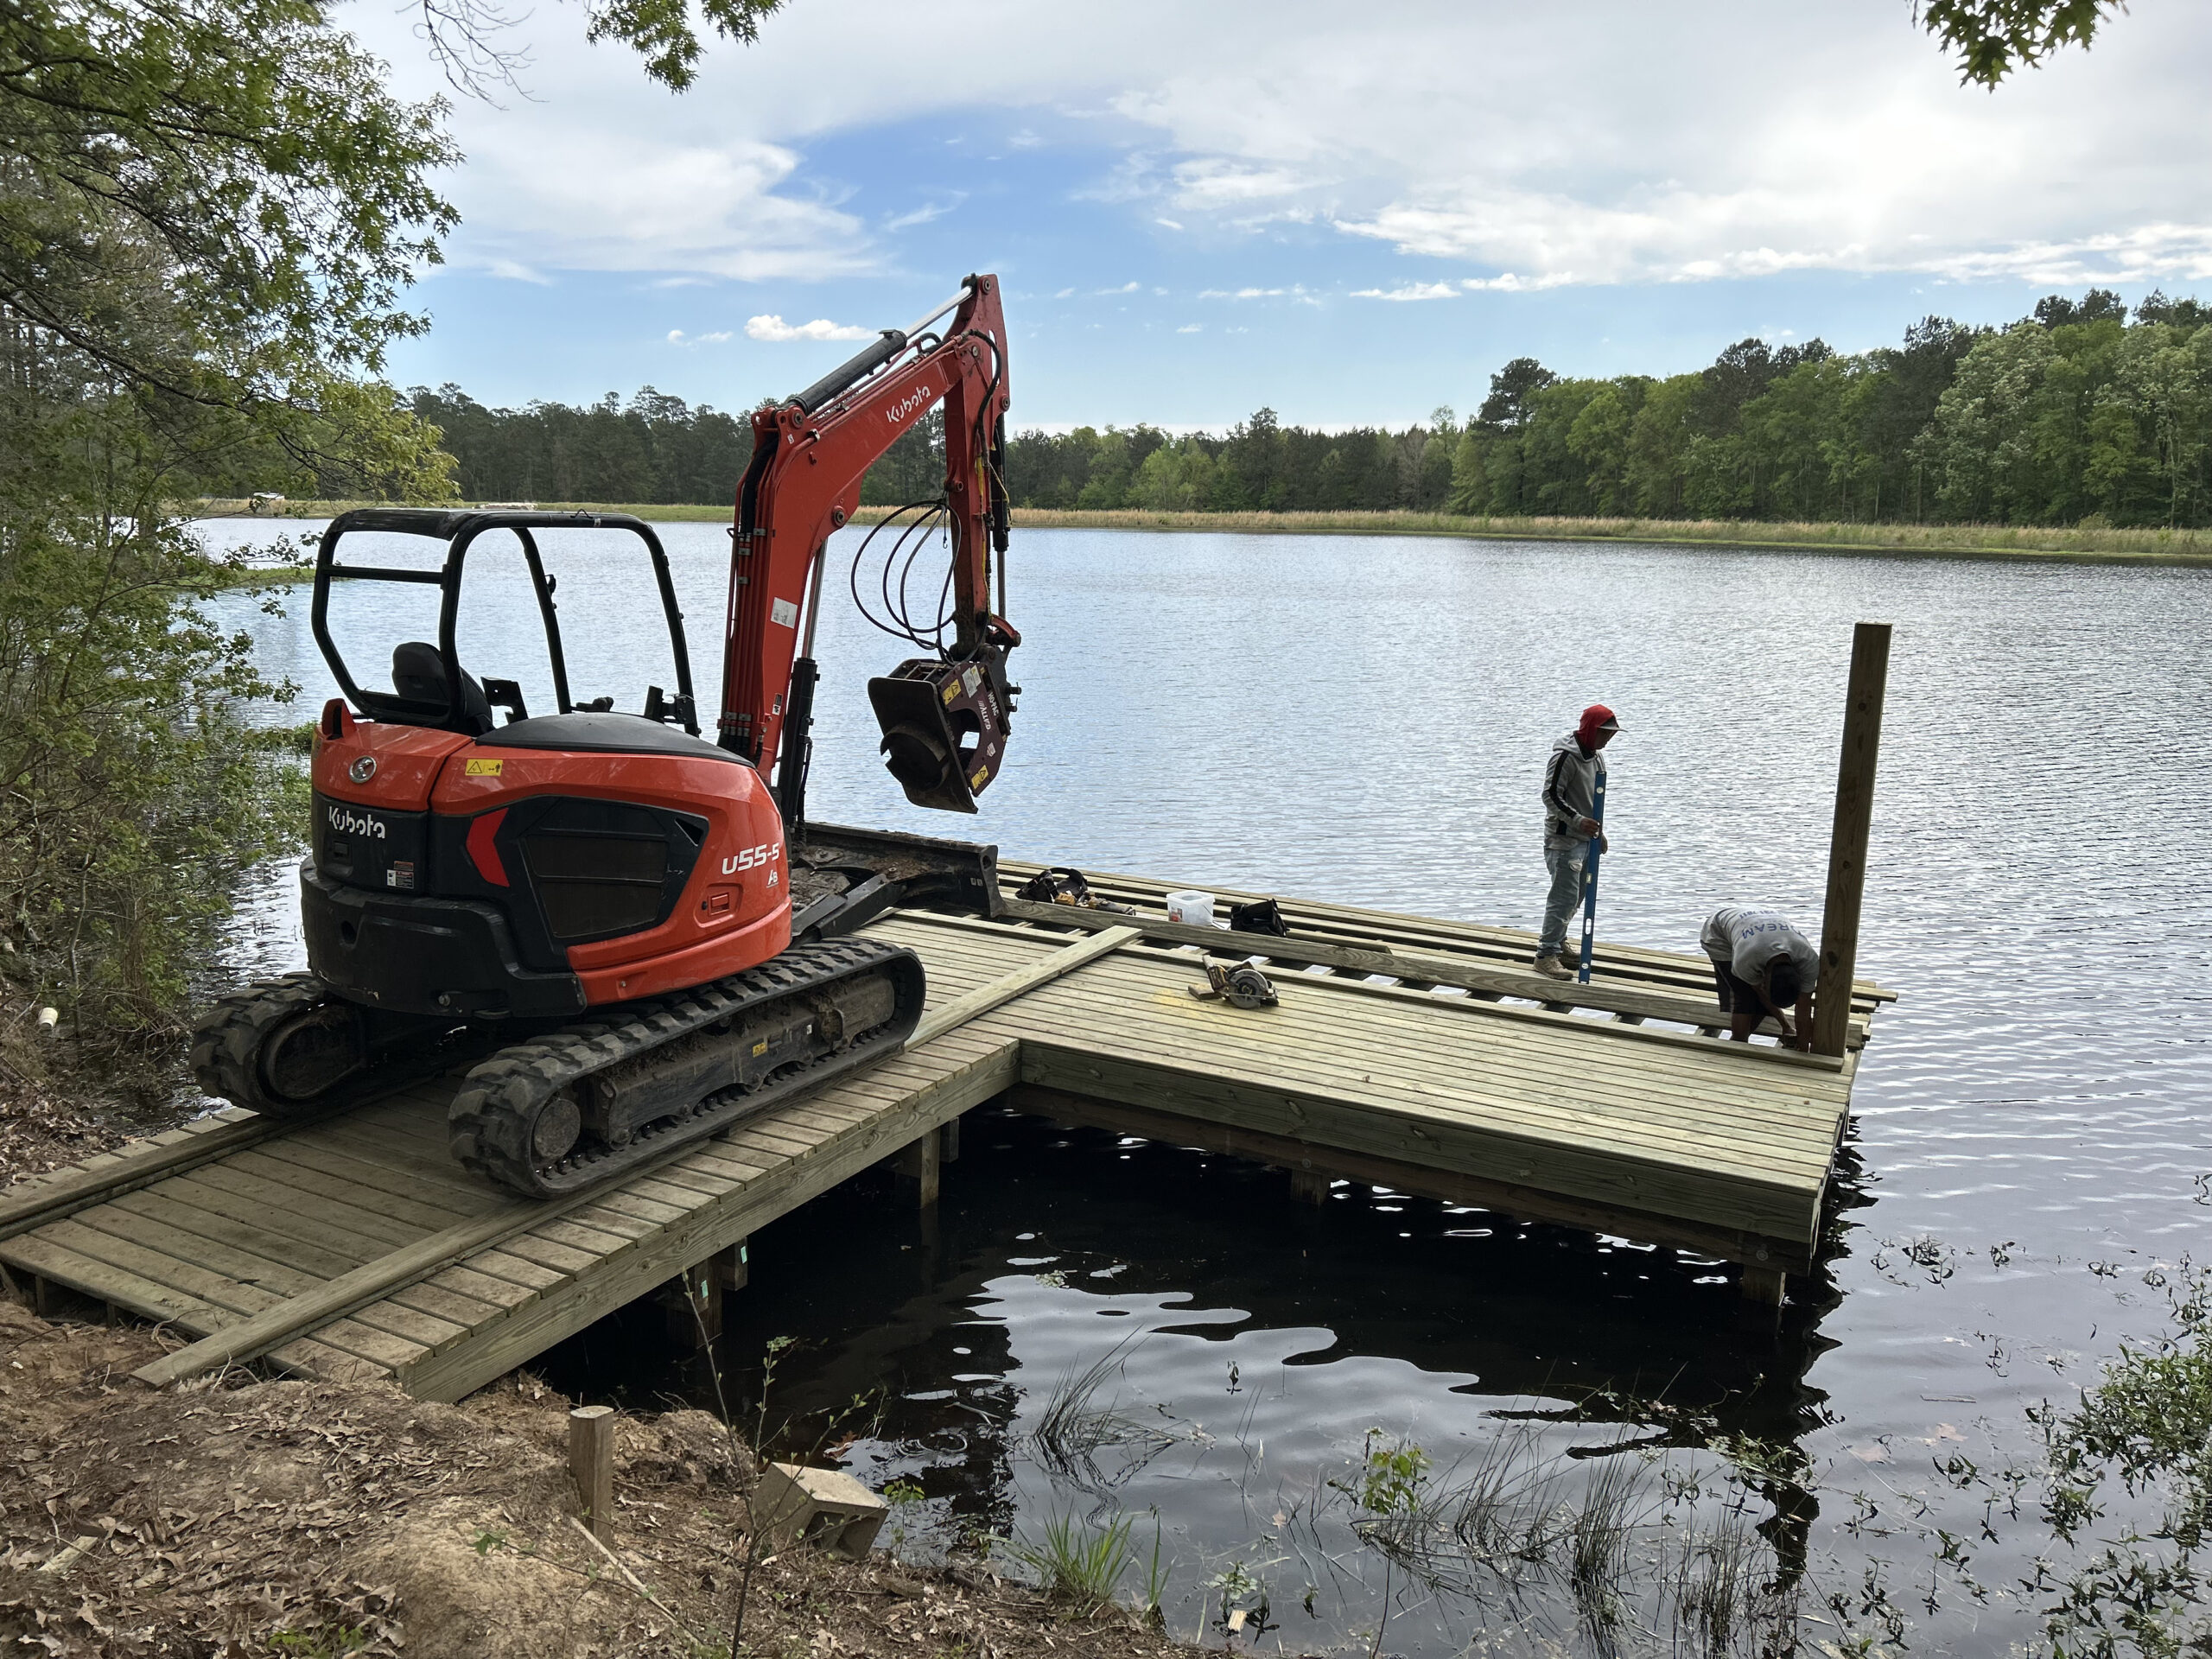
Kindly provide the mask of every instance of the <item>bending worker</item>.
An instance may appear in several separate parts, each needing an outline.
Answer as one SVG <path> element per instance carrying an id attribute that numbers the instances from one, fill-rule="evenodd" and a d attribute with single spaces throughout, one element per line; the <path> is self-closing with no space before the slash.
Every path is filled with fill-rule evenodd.
<path id="1" fill-rule="evenodd" d="M 1573 978 L 1576 971 L 1561 962 L 1569 919 L 1580 905 L 1583 868 L 1590 840 L 1597 836 L 1601 853 L 1611 850 L 1593 816 L 1596 790 L 1606 770 L 1601 753 L 1620 728 L 1610 707 L 1593 703 L 1582 712 L 1576 730 L 1554 741 L 1548 761 L 1541 796 L 1545 811 L 1545 856 L 1551 880 L 1534 966 L 1535 971 L 1554 978 Z"/>
<path id="2" fill-rule="evenodd" d="M 1819 953 L 1805 937 L 1776 912 L 1725 906 L 1714 912 L 1703 927 L 1700 942 L 1713 965 L 1720 1010 L 1732 1014 L 1731 1034 L 1736 1041 L 1748 1041 L 1752 1030 L 1770 1013 L 1783 1029 L 1784 1045 L 1809 1052 L 1812 1031 L 1812 994 L 1819 967 Z M 1795 1010 L 1795 1027 L 1784 1010 Z"/>

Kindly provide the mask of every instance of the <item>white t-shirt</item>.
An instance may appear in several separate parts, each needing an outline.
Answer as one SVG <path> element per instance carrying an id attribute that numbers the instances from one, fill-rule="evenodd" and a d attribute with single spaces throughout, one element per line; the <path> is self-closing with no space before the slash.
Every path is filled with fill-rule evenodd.
<path id="1" fill-rule="evenodd" d="M 1794 964 L 1803 992 L 1809 995 L 1819 973 L 1818 950 L 1777 912 L 1725 906 L 1713 914 L 1705 925 L 1700 939 L 1707 956 L 1726 965 L 1738 979 L 1754 985 L 1761 984 L 1771 962 L 1785 954 Z"/>

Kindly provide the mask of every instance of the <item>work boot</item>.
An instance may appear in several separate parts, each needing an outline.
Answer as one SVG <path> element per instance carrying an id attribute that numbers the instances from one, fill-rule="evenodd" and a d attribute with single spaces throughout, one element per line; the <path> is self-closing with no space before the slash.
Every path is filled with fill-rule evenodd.
<path id="1" fill-rule="evenodd" d="M 1575 976 L 1576 969 L 1565 965 L 1558 953 L 1539 955 L 1535 960 L 1533 965 L 1537 973 L 1556 979 L 1569 979 Z"/>

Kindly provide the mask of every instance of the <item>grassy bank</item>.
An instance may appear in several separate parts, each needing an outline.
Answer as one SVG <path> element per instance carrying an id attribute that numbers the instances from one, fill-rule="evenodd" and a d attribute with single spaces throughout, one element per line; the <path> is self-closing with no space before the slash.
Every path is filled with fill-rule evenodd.
<path id="1" fill-rule="evenodd" d="M 1017 527 L 1103 529 L 1148 532 L 1446 536 L 1472 539 L 1629 542 L 1642 544 L 1871 555 L 2120 564 L 2212 566 L 2212 530 L 1933 525 L 1578 518 L 1478 518 L 1414 512 L 1188 513 L 1127 510 L 1096 512 L 1017 508 L 1013 515 Z M 541 503 L 542 510 L 624 512 L 657 522 L 722 522 L 731 516 L 727 505 Z M 284 502 L 254 517 L 321 519 L 365 502 Z M 243 500 L 194 503 L 194 517 L 247 516 Z M 874 522 L 884 509 L 862 508 L 855 522 Z"/>

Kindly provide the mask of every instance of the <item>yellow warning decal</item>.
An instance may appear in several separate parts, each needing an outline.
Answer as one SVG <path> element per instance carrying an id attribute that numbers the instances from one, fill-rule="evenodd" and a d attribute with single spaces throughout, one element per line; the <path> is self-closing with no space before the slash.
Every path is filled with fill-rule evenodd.
<path id="1" fill-rule="evenodd" d="M 971 790 L 979 791 L 983 788 L 989 776 L 988 769 L 979 768 L 970 779 Z"/>
<path id="2" fill-rule="evenodd" d="M 947 683 L 942 690 L 942 700 L 948 705 L 955 700 L 961 690 L 959 679 L 956 677 L 953 680 Z"/>
<path id="3" fill-rule="evenodd" d="M 760 1039 L 755 1042 L 751 1050 L 751 1054 L 756 1058 L 764 1055 L 767 1051 L 769 1045 L 767 1039 Z"/>
<path id="4" fill-rule="evenodd" d="M 502 773 L 503 760 L 472 758 L 465 762 L 465 775 L 469 777 L 486 776 L 498 777 Z"/>

